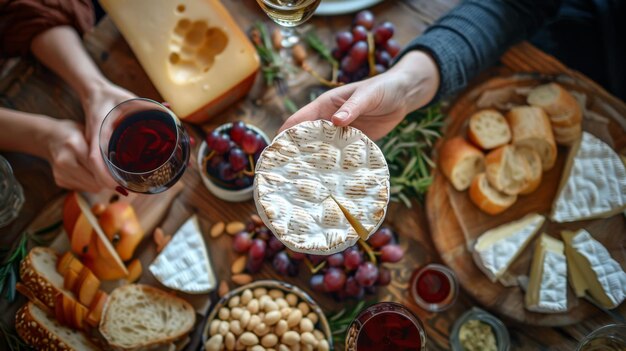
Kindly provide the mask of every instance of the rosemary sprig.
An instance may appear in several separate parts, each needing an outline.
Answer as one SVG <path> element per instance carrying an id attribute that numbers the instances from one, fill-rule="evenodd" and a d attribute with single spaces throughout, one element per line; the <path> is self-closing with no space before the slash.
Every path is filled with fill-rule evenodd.
<path id="1" fill-rule="evenodd" d="M 10 302 L 14 301 L 16 294 L 15 286 L 19 276 L 19 264 L 26 255 L 28 251 L 27 248 L 29 236 L 27 233 L 23 233 L 16 247 L 11 253 L 9 248 L 3 248 L 2 251 L 7 254 L 2 256 L 0 270 L 0 295 L 4 293 L 4 297 Z"/>
<path id="2" fill-rule="evenodd" d="M 332 332 L 333 342 L 335 349 L 342 349 L 342 346 L 345 342 L 347 329 L 360 312 L 370 304 L 366 303 L 363 299 L 358 302 L 350 309 L 344 308 L 336 313 L 328 317 L 329 326 Z"/>
<path id="3" fill-rule="evenodd" d="M 261 22 L 256 22 L 253 27 L 250 34 L 253 43 L 261 60 L 262 65 L 261 70 L 265 81 L 268 86 L 275 85 L 280 95 L 284 95 L 286 91 L 284 80 L 286 76 L 284 71 L 285 67 L 285 63 L 278 52 L 274 49 L 269 31 L 266 25 Z"/>
<path id="4" fill-rule="evenodd" d="M 323 42 L 316 33 L 315 31 L 310 31 L 306 34 L 305 39 L 308 45 L 315 50 L 318 54 L 332 65 L 334 66 L 339 65 L 337 61 L 332 55 L 331 51 Z"/>
<path id="5" fill-rule="evenodd" d="M 411 198 L 416 198 L 422 203 L 425 194 L 432 181 L 431 169 L 436 166 L 430 157 L 434 144 L 441 136 L 441 128 L 443 124 L 444 116 L 439 105 L 434 105 L 428 108 L 416 111 L 410 114 L 393 130 L 378 143 L 381 148 L 389 166 L 391 177 L 391 200 L 403 202 L 407 207 L 411 207 Z"/>
<path id="6" fill-rule="evenodd" d="M 3 323 L 0 323 L 0 339 L 5 341 L 3 344 L 7 346 L 9 351 L 20 351 L 33 350 L 28 345 L 24 343 L 22 339 L 17 335 L 15 329 L 8 326 Z"/>

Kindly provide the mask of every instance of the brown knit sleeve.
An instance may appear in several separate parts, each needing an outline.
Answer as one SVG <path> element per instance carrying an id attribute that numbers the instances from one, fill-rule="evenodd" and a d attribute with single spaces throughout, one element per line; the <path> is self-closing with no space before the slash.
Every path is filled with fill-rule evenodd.
<path id="1" fill-rule="evenodd" d="M 0 0 L 0 57 L 8 57 L 20 55 L 25 56 L 30 52 L 30 44 L 34 37 L 46 30 L 59 25 L 68 25 L 73 27 L 81 34 L 93 27 L 95 16 L 91 0 Z"/>

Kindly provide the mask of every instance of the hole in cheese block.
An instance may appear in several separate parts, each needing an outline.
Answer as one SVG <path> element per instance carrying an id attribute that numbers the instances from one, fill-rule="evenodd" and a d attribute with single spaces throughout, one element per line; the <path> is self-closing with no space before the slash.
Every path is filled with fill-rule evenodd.
<path id="1" fill-rule="evenodd" d="M 179 13 L 183 13 L 186 9 L 186 6 L 184 4 L 180 4 L 176 7 L 176 11 Z"/>

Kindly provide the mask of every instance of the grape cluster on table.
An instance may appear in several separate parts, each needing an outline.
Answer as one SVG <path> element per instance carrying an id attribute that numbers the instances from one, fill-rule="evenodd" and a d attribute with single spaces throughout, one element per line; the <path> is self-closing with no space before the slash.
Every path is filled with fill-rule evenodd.
<path id="1" fill-rule="evenodd" d="M 391 22 L 385 21 L 377 25 L 374 22 L 374 15 L 367 9 L 356 14 L 351 30 L 338 32 L 335 37 L 337 47 L 332 51 L 333 57 L 340 62 L 340 69 L 338 73 L 338 80 L 343 83 L 348 83 L 364 79 L 370 74 L 370 64 L 368 58 L 369 54 L 368 33 L 372 34 L 375 47 L 374 53 L 375 61 L 375 69 L 376 73 L 381 73 L 387 70 L 394 59 L 402 49 L 396 40 L 392 39 L 395 28 Z"/>
<path id="2" fill-rule="evenodd" d="M 361 298 L 366 293 L 374 293 L 377 286 L 387 286 L 391 280 L 391 273 L 384 263 L 394 263 L 400 261 L 404 255 L 404 251 L 397 243 L 396 236 L 391 228 L 383 226 L 370 237 L 366 243 L 372 250 L 376 259 L 376 263 L 372 262 L 362 244 L 358 244 L 343 251 L 329 256 L 312 255 L 295 252 L 285 247 L 260 220 L 251 220 L 245 229 L 234 236 L 232 245 L 235 252 L 247 255 L 246 270 L 250 273 L 257 273 L 266 261 L 271 262 L 274 270 L 280 275 L 297 276 L 302 268 L 310 268 L 303 262 L 307 259 L 312 267 L 318 267 L 325 262 L 322 268 L 311 276 L 309 283 L 313 291 L 331 293 L 340 298 Z"/>
<path id="3" fill-rule="evenodd" d="M 219 186 L 226 189 L 233 190 L 243 189 L 252 185 L 254 177 L 254 166 L 262 151 L 268 145 L 262 136 L 241 121 L 233 122 L 231 127 L 218 131 L 217 129 L 208 134 L 205 139 L 207 146 L 207 155 L 205 158 L 205 170 L 210 179 Z"/>

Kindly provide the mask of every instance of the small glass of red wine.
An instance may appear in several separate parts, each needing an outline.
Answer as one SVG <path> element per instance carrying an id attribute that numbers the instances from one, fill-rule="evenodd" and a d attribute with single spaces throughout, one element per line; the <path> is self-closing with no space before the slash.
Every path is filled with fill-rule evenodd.
<path id="1" fill-rule="evenodd" d="M 116 106 L 108 113 L 103 122 L 100 130 L 99 139 L 101 154 L 114 179 L 124 188 L 137 193 L 154 194 L 162 192 L 166 190 L 178 181 L 183 174 L 189 161 L 190 145 L 189 137 L 182 124 L 172 111 L 163 105 L 153 100 L 142 98 L 137 98 L 125 101 Z"/>
<path id="2" fill-rule="evenodd" d="M 418 351 L 426 349 L 426 334 L 420 320 L 409 310 L 404 306 L 400 304 L 392 302 L 382 302 L 371 306 L 362 311 L 351 324 L 347 332 L 346 341 L 346 351 Z"/>
<path id="3" fill-rule="evenodd" d="M 458 293 L 458 285 L 456 276 L 452 270 L 442 265 L 433 263 L 415 271 L 411 280 L 410 293 L 417 304 L 424 309 L 433 312 L 439 312 L 450 308 L 456 300 Z"/>

